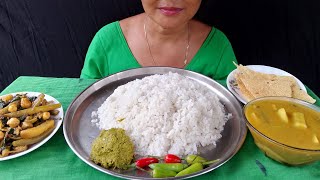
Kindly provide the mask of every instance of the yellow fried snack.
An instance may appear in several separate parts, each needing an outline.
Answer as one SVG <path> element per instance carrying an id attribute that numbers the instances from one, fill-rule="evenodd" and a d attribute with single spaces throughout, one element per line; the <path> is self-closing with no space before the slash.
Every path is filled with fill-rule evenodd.
<path id="1" fill-rule="evenodd" d="M 43 123 L 35 127 L 24 130 L 23 129 L 20 133 L 21 138 L 27 139 L 28 138 L 32 138 L 36 137 L 40 135 L 49 129 L 53 127 L 54 127 L 54 120 L 48 120 Z"/>
<path id="2" fill-rule="evenodd" d="M 242 81 L 241 78 L 238 77 L 238 74 L 235 74 L 235 77 L 238 87 L 240 90 L 242 94 L 247 101 L 249 101 L 253 99 L 254 99 L 254 97 L 251 93 L 251 92 L 247 90 Z"/>
<path id="3" fill-rule="evenodd" d="M 311 103 L 315 103 L 317 101 L 310 96 L 304 91 L 302 90 L 296 85 L 297 86 L 293 86 L 292 89 L 292 93 L 294 98 L 300 99 Z"/>
<path id="4" fill-rule="evenodd" d="M 256 98 L 268 96 L 283 96 L 290 97 L 306 101 L 310 103 L 315 103 L 316 100 L 309 96 L 305 91 L 301 90 L 296 80 L 291 76 L 282 76 L 271 74 L 267 74 L 254 71 L 245 66 L 236 64 L 238 72 L 235 75 L 235 79 L 241 92 L 246 100 L 248 101 L 252 100 Z"/>
<path id="5" fill-rule="evenodd" d="M 242 79 L 242 81 L 245 87 L 253 96 L 255 98 L 263 97 L 268 96 L 281 96 L 292 97 L 292 92 L 291 87 L 292 83 L 288 81 L 278 80 L 274 81 L 270 80 L 265 80 L 263 81 L 258 79 L 248 78 L 246 79 Z"/>

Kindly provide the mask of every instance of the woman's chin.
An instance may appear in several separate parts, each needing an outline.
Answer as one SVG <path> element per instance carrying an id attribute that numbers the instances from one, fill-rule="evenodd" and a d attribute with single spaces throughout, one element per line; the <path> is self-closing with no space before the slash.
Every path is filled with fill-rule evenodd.
<path id="1" fill-rule="evenodd" d="M 175 19 L 171 18 L 173 19 L 168 19 L 166 18 L 159 21 L 156 21 L 156 23 L 164 29 L 176 29 L 187 24 L 187 21 L 183 20 Z"/>

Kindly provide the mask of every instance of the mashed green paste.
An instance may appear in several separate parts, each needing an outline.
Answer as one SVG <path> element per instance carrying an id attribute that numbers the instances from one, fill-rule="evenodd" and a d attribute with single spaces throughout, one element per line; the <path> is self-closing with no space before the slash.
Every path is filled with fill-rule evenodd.
<path id="1" fill-rule="evenodd" d="M 120 128 L 114 128 L 107 130 L 102 130 L 97 138 L 93 141 L 92 146 L 90 157 L 92 161 L 106 168 L 114 168 L 127 169 L 131 163 L 133 159 L 134 155 L 134 146 L 129 136 L 125 135 L 125 130 Z"/>

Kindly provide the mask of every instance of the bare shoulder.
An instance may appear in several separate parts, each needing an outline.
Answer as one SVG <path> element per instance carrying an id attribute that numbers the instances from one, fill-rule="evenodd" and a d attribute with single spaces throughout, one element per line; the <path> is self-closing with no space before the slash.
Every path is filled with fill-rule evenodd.
<path id="1" fill-rule="evenodd" d="M 141 14 L 140 14 L 130 17 L 124 19 L 120 21 L 120 26 L 122 30 L 124 35 L 126 36 L 131 33 L 136 31 L 140 26 L 140 25 L 143 21 L 143 15 Z"/>
<path id="2" fill-rule="evenodd" d="M 191 20 L 190 23 L 190 29 L 194 37 L 195 35 L 198 38 L 202 39 L 203 37 L 207 37 L 210 32 L 212 28 L 212 27 L 206 24 L 196 20 Z"/>
<path id="3" fill-rule="evenodd" d="M 194 43 L 193 44 L 193 47 L 195 47 L 195 52 L 197 52 L 200 47 L 201 47 L 203 43 L 206 39 L 211 31 L 212 27 L 208 26 L 208 25 L 196 20 L 192 20 L 189 22 L 190 32 L 190 42 Z"/>

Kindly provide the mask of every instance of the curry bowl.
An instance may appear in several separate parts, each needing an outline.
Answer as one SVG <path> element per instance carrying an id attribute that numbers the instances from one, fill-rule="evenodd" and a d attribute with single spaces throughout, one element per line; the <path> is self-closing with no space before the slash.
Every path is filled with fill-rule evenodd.
<path id="1" fill-rule="evenodd" d="M 243 111 L 247 126 L 253 137 L 255 143 L 265 155 L 281 163 L 288 165 L 299 165 L 308 164 L 320 160 L 320 107 L 301 100 L 287 97 L 263 97 L 251 101 L 244 106 Z"/>

